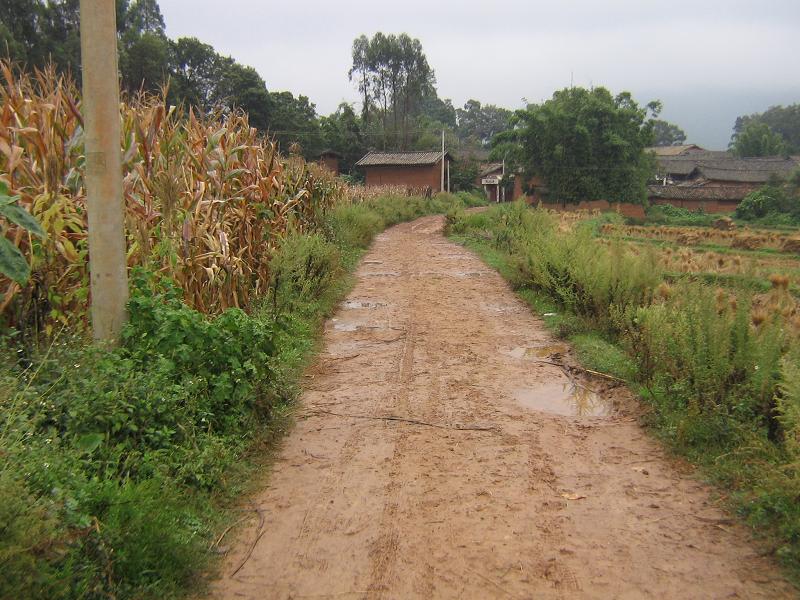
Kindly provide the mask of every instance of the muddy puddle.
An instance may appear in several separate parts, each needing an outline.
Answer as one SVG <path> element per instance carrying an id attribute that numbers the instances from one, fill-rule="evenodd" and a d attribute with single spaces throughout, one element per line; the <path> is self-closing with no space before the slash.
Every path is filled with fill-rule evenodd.
<path id="1" fill-rule="evenodd" d="M 568 382 L 550 382 L 536 387 L 520 389 L 513 393 L 515 400 L 524 407 L 533 410 L 564 416 L 595 417 L 609 416 L 613 411 L 613 403 L 587 388 Z"/>
<path id="2" fill-rule="evenodd" d="M 369 324 L 363 322 L 344 319 L 334 318 L 330 320 L 332 330 L 345 332 L 368 331 L 392 329 L 396 329 L 385 322 L 380 322 Z"/>
<path id="3" fill-rule="evenodd" d="M 505 314 L 511 313 L 518 312 L 518 307 L 511 305 L 502 305 L 498 304 L 482 303 L 481 308 L 485 311 L 492 313 L 496 313 Z"/>
<path id="4" fill-rule="evenodd" d="M 570 348 L 565 344 L 556 343 L 554 344 L 550 344 L 527 347 L 519 347 L 515 348 L 509 352 L 509 355 L 515 358 L 546 358 L 558 354 L 567 354 Z"/>
<path id="5" fill-rule="evenodd" d="M 363 273 L 363 276 L 368 277 L 396 277 L 400 276 L 400 272 L 396 271 L 372 271 Z"/>
<path id="6" fill-rule="evenodd" d="M 420 271 L 417 276 L 424 277 L 424 276 L 433 277 L 452 277 L 461 279 L 465 278 L 482 277 L 490 273 L 487 271 Z"/>
<path id="7" fill-rule="evenodd" d="M 374 309 L 378 308 L 385 307 L 387 304 L 379 302 L 364 300 L 349 300 L 342 303 L 342 308 L 351 310 L 360 309 Z"/>

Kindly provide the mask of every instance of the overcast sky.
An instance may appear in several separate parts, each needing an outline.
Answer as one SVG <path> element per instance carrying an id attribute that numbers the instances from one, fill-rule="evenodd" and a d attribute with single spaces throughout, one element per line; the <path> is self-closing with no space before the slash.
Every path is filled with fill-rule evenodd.
<path id="1" fill-rule="evenodd" d="M 762 111 L 774 104 L 800 103 L 800 0 L 496 0 L 480 2 L 441 0 L 366 1 L 352 0 L 266 2 L 261 0 L 159 0 L 170 37 L 195 36 L 242 63 L 255 67 L 272 91 L 287 90 L 308 95 L 320 114 L 330 114 L 341 101 L 357 102 L 357 93 L 347 77 L 353 39 L 362 34 L 405 32 L 420 39 L 437 79 L 439 95 L 460 107 L 469 97 L 513 109 L 523 107 L 523 98 L 536 103 L 550 97 L 555 90 L 570 85 L 603 85 L 615 92 L 630 90 L 641 104 L 655 98 L 664 101 L 663 117 L 682 126 L 691 141 L 712 149 L 726 147 L 736 115 Z"/>

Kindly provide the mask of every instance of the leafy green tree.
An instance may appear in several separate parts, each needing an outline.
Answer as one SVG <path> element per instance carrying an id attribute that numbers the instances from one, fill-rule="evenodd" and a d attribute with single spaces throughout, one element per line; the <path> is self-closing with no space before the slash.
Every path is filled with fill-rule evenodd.
<path id="1" fill-rule="evenodd" d="M 676 125 L 660 119 L 653 119 L 652 123 L 654 138 L 654 146 L 666 146 L 681 145 L 685 143 L 686 139 L 686 134 L 681 128 Z"/>
<path id="2" fill-rule="evenodd" d="M 168 80 L 170 69 L 170 44 L 165 32 L 164 20 L 156 0 L 133 0 L 121 16 L 122 28 L 119 38 L 119 63 L 122 76 L 122 87 L 132 93 L 141 89 L 155 93 Z"/>
<path id="3" fill-rule="evenodd" d="M 747 123 L 741 131 L 733 136 L 730 148 L 735 155 L 741 157 L 755 157 L 785 155 L 789 152 L 786 142 L 780 134 L 775 132 L 765 123 L 753 120 Z"/>
<path id="4" fill-rule="evenodd" d="M 373 113 L 382 121 L 383 146 L 396 145 L 405 148 L 410 144 L 412 119 L 424 98 L 435 94 L 435 78 L 433 70 L 428 63 L 419 40 L 404 34 L 397 35 L 378 32 L 371 38 L 362 35 L 354 41 L 352 49 L 352 66 L 348 73 L 350 80 L 355 82 L 363 98 L 362 117 L 368 124 L 373 118 Z"/>
<path id="5" fill-rule="evenodd" d="M 320 118 L 320 128 L 325 148 L 334 150 L 341 155 L 340 168 L 343 173 L 348 173 L 352 172 L 354 164 L 365 154 L 368 148 L 362 128 L 361 121 L 351 105 L 347 103 L 341 103 L 335 112 L 328 116 Z"/>
<path id="6" fill-rule="evenodd" d="M 457 109 L 454 108 L 450 99 L 440 99 L 435 90 L 431 90 L 421 98 L 418 106 L 415 112 L 417 117 L 423 116 L 440 123 L 451 129 L 455 129 L 457 124 Z"/>
<path id="7" fill-rule="evenodd" d="M 455 192 L 460 191 L 473 191 L 476 187 L 475 183 L 480 173 L 480 166 L 477 161 L 468 159 L 457 159 L 452 162 L 450 176 L 451 190 Z"/>
<path id="8" fill-rule="evenodd" d="M 482 147 L 489 147 L 492 139 L 495 135 L 508 129 L 509 120 L 513 113 L 509 110 L 492 105 L 482 105 L 479 100 L 470 99 L 465 103 L 463 108 L 457 109 L 458 125 L 457 129 L 460 139 L 472 142 Z"/>
<path id="9" fill-rule="evenodd" d="M 766 124 L 774 132 L 782 136 L 787 145 L 787 153 L 792 154 L 800 153 L 800 103 L 787 106 L 773 106 L 764 112 L 738 117 L 735 123 L 732 144 L 737 136 L 742 133 L 747 125 L 753 122 L 760 122 Z"/>
<path id="10" fill-rule="evenodd" d="M 316 157 L 323 149 L 323 139 L 315 105 L 304 95 L 293 96 L 290 91 L 269 93 L 270 105 L 269 130 L 284 151 L 288 150 L 291 145 L 299 144 L 305 157 L 310 159 Z"/>
<path id="11" fill-rule="evenodd" d="M 220 77 L 219 84 L 215 87 L 213 99 L 215 106 L 222 106 L 234 109 L 240 109 L 248 113 L 250 124 L 258 129 L 266 131 L 272 127 L 270 112 L 272 101 L 264 81 L 254 68 L 242 65 L 230 58 L 221 59 Z"/>
<path id="12" fill-rule="evenodd" d="M 71 70 L 78 76 L 80 71 L 79 0 L 54 0 L 47 2 L 40 0 L 0 0 L 0 13 L 2 17 L 0 24 L 0 55 L 8 57 L 32 67 L 43 67 L 51 62 L 61 71 Z"/>
<path id="13" fill-rule="evenodd" d="M 551 100 L 516 112 L 512 120 L 513 129 L 496 137 L 496 145 L 505 144 L 508 151 L 516 154 L 527 179 L 538 176 L 544 180 L 551 198 L 558 201 L 576 201 L 598 199 L 632 202 L 644 202 L 646 198 L 646 184 L 653 172 L 654 158 L 644 151 L 653 141 L 652 123 L 648 119 L 649 114 L 656 116 L 661 106 L 655 101 L 641 108 L 627 91 L 614 96 L 604 87 L 589 89 L 574 87 L 555 92 Z"/>
<path id="14" fill-rule="evenodd" d="M 127 39 L 124 49 L 120 53 L 119 61 L 122 78 L 122 87 L 130 92 L 135 92 L 141 89 L 151 92 L 157 91 L 169 79 L 170 63 L 170 49 L 169 42 L 165 36 L 150 32 L 145 32 L 140 35 L 132 36 Z"/>
<path id="15" fill-rule="evenodd" d="M 170 59 L 171 67 L 170 100 L 175 103 L 182 101 L 191 106 L 195 106 L 205 111 L 212 109 L 216 98 L 220 96 L 216 89 L 222 77 L 223 59 L 215 51 L 213 47 L 193 37 L 189 38 L 184 37 L 170 43 Z"/>

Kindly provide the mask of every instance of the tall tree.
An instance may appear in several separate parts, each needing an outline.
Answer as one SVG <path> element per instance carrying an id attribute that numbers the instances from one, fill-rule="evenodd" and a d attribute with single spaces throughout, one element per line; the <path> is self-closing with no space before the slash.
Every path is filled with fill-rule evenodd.
<path id="1" fill-rule="evenodd" d="M 170 49 L 171 55 L 170 62 L 172 66 L 170 92 L 171 96 L 170 100 L 175 103 L 182 101 L 191 106 L 195 106 L 205 111 L 212 109 L 217 98 L 221 96 L 216 90 L 222 78 L 222 71 L 225 65 L 222 57 L 217 54 L 212 46 L 206 44 L 195 38 L 188 38 L 184 37 L 170 43 Z"/>
<path id="2" fill-rule="evenodd" d="M 755 157 L 784 155 L 788 154 L 788 147 L 782 136 L 771 129 L 767 124 L 760 121 L 755 120 L 747 123 L 742 130 L 734 135 L 730 147 L 732 152 L 738 157 Z"/>
<path id="3" fill-rule="evenodd" d="M 335 112 L 328 116 L 320 118 L 320 128 L 325 147 L 341 154 L 340 168 L 343 173 L 351 172 L 354 165 L 364 154 L 368 148 L 361 121 L 351 105 L 347 103 L 341 103 Z"/>
<path id="4" fill-rule="evenodd" d="M 787 145 L 787 152 L 791 154 L 800 153 L 800 102 L 787 106 L 774 106 L 762 113 L 757 113 L 738 117 L 735 122 L 731 145 L 735 142 L 736 137 L 743 132 L 747 125 L 754 122 L 760 122 L 766 124 L 774 132 L 781 135 Z"/>
<path id="5" fill-rule="evenodd" d="M 686 134 L 681 128 L 676 125 L 660 119 L 653 119 L 652 122 L 654 138 L 654 146 L 671 146 L 684 144 L 686 140 Z"/>
<path id="6" fill-rule="evenodd" d="M 462 140 L 472 142 L 483 147 L 489 147 L 492 139 L 495 135 L 508 129 L 509 120 L 513 113 L 509 110 L 492 105 L 482 105 L 479 100 L 469 99 L 462 108 L 457 109 L 458 125 L 458 135 Z"/>
<path id="7" fill-rule="evenodd" d="M 653 141 L 652 124 L 647 116 L 657 116 L 661 105 L 655 101 L 641 108 L 627 91 L 614 96 L 604 87 L 589 89 L 574 87 L 557 91 L 549 101 L 516 112 L 512 122 L 514 129 L 496 137 L 496 144 L 509 144 L 512 154 L 516 153 L 528 178 L 539 176 L 544 180 L 551 198 L 557 201 L 575 201 L 601 199 L 613 201 L 644 202 L 646 195 L 646 183 L 654 171 L 653 157 L 644 151 Z"/>
<path id="8" fill-rule="evenodd" d="M 410 141 L 410 123 L 422 99 L 434 91 L 435 79 L 433 70 L 428 63 L 419 40 L 412 38 L 406 34 L 388 35 L 378 32 L 371 38 L 362 35 L 354 41 L 352 53 L 353 63 L 348 73 L 351 80 L 355 80 L 363 99 L 362 116 L 369 123 L 373 109 L 379 111 L 382 124 L 384 146 L 391 144 L 407 147 Z"/>
<path id="9" fill-rule="evenodd" d="M 271 133 L 285 152 L 292 144 L 299 144 L 302 149 L 302 154 L 308 158 L 314 158 L 322 149 L 323 141 L 315 105 L 304 95 L 294 96 L 290 91 L 269 93 L 270 105 L 269 128 Z"/>
<path id="10" fill-rule="evenodd" d="M 156 0 L 132 0 L 122 17 L 124 26 L 119 37 L 119 61 L 123 87 L 131 93 L 142 89 L 153 92 L 158 90 L 168 79 L 170 68 L 170 44 L 165 32 L 164 20 Z"/>

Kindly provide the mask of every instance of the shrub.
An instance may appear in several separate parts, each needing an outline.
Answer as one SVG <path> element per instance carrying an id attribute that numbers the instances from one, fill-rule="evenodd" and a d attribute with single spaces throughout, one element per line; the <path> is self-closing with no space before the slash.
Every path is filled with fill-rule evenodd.
<path id="1" fill-rule="evenodd" d="M 782 186 L 776 185 L 768 185 L 747 195 L 737 207 L 735 213 L 735 217 L 745 220 L 752 220 L 764 217 L 771 213 L 796 213 L 800 210 L 800 206 L 794 206 L 790 200 Z"/>

